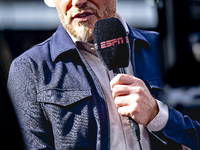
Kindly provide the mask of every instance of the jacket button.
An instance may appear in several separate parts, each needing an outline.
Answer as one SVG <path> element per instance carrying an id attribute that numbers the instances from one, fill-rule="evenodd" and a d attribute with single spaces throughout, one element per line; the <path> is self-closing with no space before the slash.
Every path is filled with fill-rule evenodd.
<path id="1" fill-rule="evenodd" d="M 129 119 L 127 119 L 126 122 L 127 125 L 130 125 Z"/>

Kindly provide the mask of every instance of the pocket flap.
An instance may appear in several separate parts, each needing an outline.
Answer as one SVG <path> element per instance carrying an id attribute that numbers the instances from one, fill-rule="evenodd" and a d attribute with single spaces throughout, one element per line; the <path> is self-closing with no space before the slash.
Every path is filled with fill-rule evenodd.
<path id="1" fill-rule="evenodd" d="M 39 93 L 38 94 L 38 101 L 44 103 L 50 103 L 59 105 L 63 106 L 67 106 L 77 102 L 92 95 L 90 89 L 82 90 L 71 90 L 55 89 L 50 89 L 43 91 Z"/>

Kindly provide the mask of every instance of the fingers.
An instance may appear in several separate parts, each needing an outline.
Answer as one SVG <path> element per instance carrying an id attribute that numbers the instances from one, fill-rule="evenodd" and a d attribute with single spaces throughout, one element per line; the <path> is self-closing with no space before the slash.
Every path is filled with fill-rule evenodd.
<path id="1" fill-rule="evenodd" d="M 110 83 L 111 87 L 111 89 L 116 85 L 120 85 L 118 84 L 124 85 L 128 85 L 133 83 L 134 81 L 130 78 L 135 77 L 130 75 L 124 74 L 119 74 L 113 78 Z"/>
<path id="2" fill-rule="evenodd" d="M 136 105 L 129 105 L 131 106 L 126 106 L 120 107 L 118 108 L 118 112 L 121 116 L 125 117 L 129 116 L 133 119 L 138 121 L 135 122 L 142 123 L 141 117 L 140 119 L 139 117 L 141 116 L 138 115 L 139 113 L 140 112 L 136 110 L 138 109 Z"/>
<path id="3" fill-rule="evenodd" d="M 124 117 L 129 116 L 132 118 L 132 116 L 134 120 L 134 116 L 132 112 L 132 108 L 129 106 L 123 106 L 125 107 L 120 107 L 118 108 L 118 112 L 120 115 Z"/>
<path id="4" fill-rule="evenodd" d="M 157 115 L 158 111 L 158 107 L 156 101 L 152 96 L 150 92 L 143 81 L 131 75 L 122 74 L 118 74 L 115 78 L 114 77 L 110 84 L 112 89 L 113 97 L 115 99 L 115 103 L 118 109 L 119 114 L 122 116 L 129 116 L 133 118 L 134 120 L 140 124 L 146 125 Z"/>
<path id="5" fill-rule="evenodd" d="M 112 94 L 114 99 L 115 98 L 119 96 L 124 96 L 130 94 L 130 90 L 129 89 L 131 88 L 125 85 L 115 85 L 113 88 L 112 92 L 113 90 Z"/>
<path id="6" fill-rule="evenodd" d="M 139 95 L 142 90 L 141 87 L 137 86 L 122 85 L 115 85 L 112 90 L 113 99 L 114 98 L 115 98 L 119 96 L 124 96 L 136 93 L 139 93 Z"/>
<path id="7" fill-rule="evenodd" d="M 140 79 L 133 76 L 129 74 L 119 74 L 113 78 L 110 83 L 111 87 L 112 92 L 113 90 L 113 88 L 117 85 L 131 85 L 131 84 L 135 85 L 142 86 L 142 82 L 143 83 Z"/>
<path id="8" fill-rule="evenodd" d="M 125 106 L 129 106 L 134 104 L 138 104 L 137 103 L 139 99 L 138 95 L 128 95 L 126 96 L 120 96 L 116 97 L 114 101 L 117 108 L 124 107 Z"/>

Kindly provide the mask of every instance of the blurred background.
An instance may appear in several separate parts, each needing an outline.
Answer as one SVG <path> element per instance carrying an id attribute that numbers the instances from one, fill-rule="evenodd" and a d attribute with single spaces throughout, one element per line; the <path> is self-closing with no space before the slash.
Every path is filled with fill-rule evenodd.
<path id="1" fill-rule="evenodd" d="M 160 49 L 161 67 L 164 78 L 164 98 L 162 97 L 163 101 L 185 114 L 189 115 L 194 120 L 200 121 L 200 93 L 199 84 L 200 86 L 200 0 L 184 0 L 180 1 L 172 0 L 117 0 L 117 10 L 124 18 L 131 27 L 146 30 L 158 31 L 160 34 Z M 56 9 L 53 5 L 52 0 L 0 0 L 0 82 L 0 124 L 1 129 L 8 128 L 11 130 L 2 131 L 2 136 L 5 137 L 1 144 L 10 146 L 10 149 L 23 149 L 23 144 L 20 133 L 18 131 L 18 126 L 14 111 L 11 104 L 6 90 L 6 86 L 8 71 L 12 60 L 28 49 L 50 37 L 55 31 L 60 24 L 60 21 Z M 16 142 L 13 144 L 9 144 L 10 139 L 11 140 Z"/>

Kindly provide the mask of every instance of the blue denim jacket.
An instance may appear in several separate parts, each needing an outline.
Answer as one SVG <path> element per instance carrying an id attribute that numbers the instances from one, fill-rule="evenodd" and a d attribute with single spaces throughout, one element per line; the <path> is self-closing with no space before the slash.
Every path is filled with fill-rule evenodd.
<path id="1" fill-rule="evenodd" d="M 29 149 L 67 149 L 86 150 L 90 149 L 105 150 L 109 149 L 110 140 L 109 131 L 109 120 L 107 106 L 103 91 L 94 73 L 86 61 L 80 53 L 64 28 L 61 25 L 54 34 L 48 39 L 42 43 L 35 46 L 21 55 L 13 61 L 10 70 L 8 82 L 8 87 L 13 103 L 15 107 L 25 140 Z M 142 79 L 155 97 L 158 95 L 161 87 L 161 79 L 159 67 L 159 57 L 157 44 L 158 34 L 154 32 L 142 31 L 130 28 L 130 32 L 129 37 L 131 45 L 132 51 L 131 57 L 134 75 Z M 153 141 L 154 136 L 150 137 Z"/>

